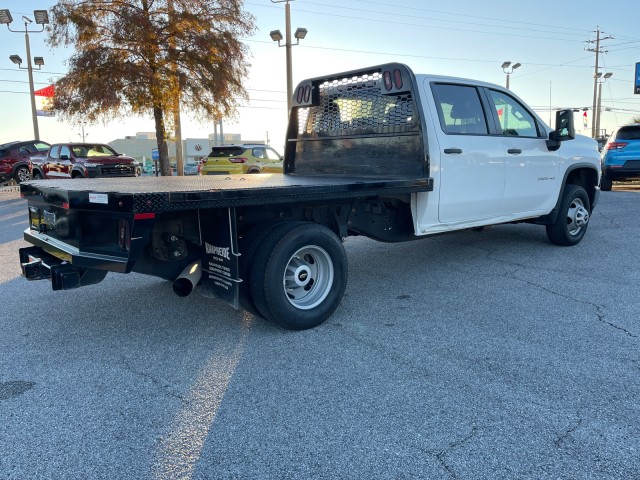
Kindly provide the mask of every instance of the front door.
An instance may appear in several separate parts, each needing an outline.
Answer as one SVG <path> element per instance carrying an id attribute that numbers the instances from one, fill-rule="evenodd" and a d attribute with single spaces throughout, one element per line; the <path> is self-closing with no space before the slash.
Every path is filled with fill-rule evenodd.
<path id="1" fill-rule="evenodd" d="M 562 179 L 559 176 L 559 157 L 557 152 L 549 151 L 546 144 L 547 134 L 527 109 L 513 97 L 504 91 L 488 90 L 490 101 L 494 107 L 506 155 L 506 179 L 502 214 L 529 214 L 536 215 L 549 210 L 555 202 L 559 184 Z"/>

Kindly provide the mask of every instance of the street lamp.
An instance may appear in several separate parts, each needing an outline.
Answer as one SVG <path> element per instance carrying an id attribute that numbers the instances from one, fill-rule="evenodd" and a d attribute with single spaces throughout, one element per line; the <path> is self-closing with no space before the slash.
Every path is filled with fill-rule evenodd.
<path id="1" fill-rule="evenodd" d="M 521 63 L 516 63 L 512 65 L 510 61 L 505 61 L 502 65 L 503 72 L 506 74 L 506 88 L 509 89 L 509 78 L 513 71 L 521 66 Z"/>
<path id="2" fill-rule="evenodd" d="M 293 45 L 298 45 L 300 40 L 305 38 L 308 32 L 306 28 L 297 28 L 294 34 L 296 40 L 295 44 L 291 44 L 291 33 L 290 10 L 290 6 L 289 2 L 294 0 L 271 0 L 272 3 L 285 3 L 285 13 L 286 29 L 285 33 L 286 37 L 284 46 L 280 44 L 283 39 L 283 34 L 278 30 L 274 30 L 270 32 L 270 36 L 273 41 L 278 43 L 279 47 L 286 46 L 286 58 L 287 80 L 287 108 L 289 113 L 291 109 L 291 104 L 293 91 L 292 80 L 292 67 L 291 48 Z"/>
<path id="3" fill-rule="evenodd" d="M 611 72 L 606 72 L 603 77 L 602 72 L 598 72 L 595 76 L 598 87 L 597 110 L 594 114 L 596 117 L 596 123 L 595 134 L 596 138 L 600 136 L 601 107 L 602 84 L 614 74 Z"/>
<path id="4" fill-rule="evenodd" d="M 28 26 L 34 22 L 29 17 L 21 16 L 25 26 L 23 30 L 13 30 L 10 26 L 13 20 L 11 13 L 8 9 L 0 9 L 0 24 L 6 24 L 9 31 L 19 33 L 25 33 L 25 38 L 27 61 L 27 68 L 21 67 L 22 61 L 21 56 L 15 55 L 10 55 L 10 60 L 20 68 L 28 71 L 32 112 L 32 117 L 35 140 L 39 140 L 39 131 L 37 119 L 37 113 L 35 100 L 33 76 L 33 69 L 31 57 Z M 34 16 L 36 24 L 43 26 L 40 30 L 32 30 L 31 33 L 36 33 L 44 31 L 44 25 L 49 23 L 48 12 L 45 10 L 34 10 Z M 34 62 L 39 70 L 44 65 L 44 61 L 43 57 L 35 57 Z"/>

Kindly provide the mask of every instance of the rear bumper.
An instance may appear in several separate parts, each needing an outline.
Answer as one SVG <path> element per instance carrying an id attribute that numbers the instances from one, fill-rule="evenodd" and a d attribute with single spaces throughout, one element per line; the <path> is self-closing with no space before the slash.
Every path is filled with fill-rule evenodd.
<path id="1" fill-rule="evenodd" d="M 640 178 L 640 160 L 627 160 L 623 165 L 616 167 L 608 165 L 603 165 L 602 169 L 605 176 L 611 180 L 636 179 Z"/>
<path id="2" fill-rule="evenodd" d="M 28 280 L 32 280 L 51 279 L 52 290 L 67 290 L 98 283 L 103 280 L 108 272 L 105 270 L 99 270 L 75 266 L 57 257 L 46 252 L 40 247 L 19 248 L 19 258 L 23 276 Z"/>
<path id="3" fill-rule="evenodd" d="M 234 165 L 205 166 L 201 167 L 201 175 L 222 175 L 237 174 L 241 174 L 245 173 L 246 169 L 242 164 L 238 164 Z"/>
<path id="4" fill-rule="evenodd" d="M 128 261 L 127 257 L 118 257 L 111 255 L 100 254 L 96 253 L 82 252 L 75 247 L 42 233 L 39 233 L 29 228 L 24 231 L 24 239 L 37 248 L 54 263 L 56 258 L 58 262 L 64 262 L 75 267 L 97 269 L 122 273 L 126 273 Z"/>

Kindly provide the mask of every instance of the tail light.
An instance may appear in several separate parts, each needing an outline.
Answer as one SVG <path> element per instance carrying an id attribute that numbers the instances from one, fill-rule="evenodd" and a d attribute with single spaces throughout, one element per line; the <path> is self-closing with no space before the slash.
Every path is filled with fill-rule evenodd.
<path id="1" fill-rule="evenodd" d="M 612 142 L 607 146 L 607 150 L 617 150 L 622 149 L 628 145 L 628 142 Z"/>
<path id="2" fill-rule="evenodd" d="M 245 163 L 247 162 L 247 158 L 241 157 L 233 157 L 228 160 L 232 163 Z"/>

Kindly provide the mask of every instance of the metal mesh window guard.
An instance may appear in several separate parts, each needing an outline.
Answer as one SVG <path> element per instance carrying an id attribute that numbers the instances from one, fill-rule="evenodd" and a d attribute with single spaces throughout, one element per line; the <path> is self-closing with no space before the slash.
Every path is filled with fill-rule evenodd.
<path id="1" fill-rule="evenodd" d="M 394 132 L 410 131 L 415 129 L 417 124 L 414 120 L 414 107 L 411 93 L 404 93 L 396 95 L 382 95 L 380 84 L 382 76 L 376 73 L 324 82 L 319 85 L 320 105 L 298 109 L 298 134 L 304 136 L 330 136 L 363 134 L 373 131 L 385 131 L 390 129 Z"/>

